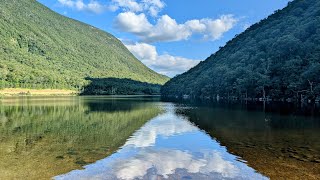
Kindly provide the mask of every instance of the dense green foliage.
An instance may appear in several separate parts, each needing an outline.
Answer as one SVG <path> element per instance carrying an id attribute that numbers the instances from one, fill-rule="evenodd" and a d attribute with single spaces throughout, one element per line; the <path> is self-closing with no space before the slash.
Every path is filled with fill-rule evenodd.
<path id="1" fill-rule="evenodd" d="M 94 27 L 82 23 L 65 17 L 58 14 L 43 6 L 35 0 L 1 0 L 0 7 L 0 88 L 9 87 L 36 88 L 58 88 L 77 89 L 89 83 L 85 79 L 85 77 L 100 78 L 114 77 L 115 78 L 129 78 L 138 81 L 159 84 L 163 84 L 168 78 L 158 74 L 148 68 L 135 58 L 120 41 L 111 35 Z"/>
<path id="2" fill-rule="evenodd" d="M 160 94 L 160 90 L 161 86 L 157 84 L 152 84 L 136 81 L 135 81 L 128 79 L 105 78 L 102 79 L 87 78 L 91 82 L 89 85 L 85 86 L 82 92 L 82 95 L 155 95 Z"/>
<path id="3" fill-rule="evenodd" d="M 316 0 L 296 0 L 289 3 L 287 7 L 282 10 L 277 11 L 272 15 L 247 29 L 247 30 L 230 41 L 222 48 L 203 62 L 189 71 L 172 79 L 162 89 L 163 96 L 176 96 L 180 97 L 186 95 L 198 98 L 214 98 L 218 95 L 225 98 L 246 98 L 244 97 L 258 98 L 263 97 L 275 99 L 297 98 L 307 98 L 313 100 L 320 96 L 320 1 Z"/>

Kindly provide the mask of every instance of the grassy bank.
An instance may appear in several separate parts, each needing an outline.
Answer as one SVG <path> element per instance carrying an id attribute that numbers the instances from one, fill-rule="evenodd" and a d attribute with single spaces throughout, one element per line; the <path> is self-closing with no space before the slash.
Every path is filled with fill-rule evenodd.
<path id="1" fill-rule="evenodd" d="M 77 95 L 78 93 L 79 92 L 74 90 L 56 89 L 32 89 L 14 88 L 7 88 L 3 89 L 0 89 L 0 96 L 55 96 L 60 95 L 58 96 L 65 95 Z"/>

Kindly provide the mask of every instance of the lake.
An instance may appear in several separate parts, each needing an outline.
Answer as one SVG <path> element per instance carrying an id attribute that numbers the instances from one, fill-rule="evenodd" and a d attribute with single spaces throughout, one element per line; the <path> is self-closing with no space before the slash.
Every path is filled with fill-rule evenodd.
<path id="1" fill-rule="evenodd" d="M 320 126 L 319 111 L 315 108 L 308 107 L 303 109 L 284 105 L 253 105 L 233 103 L 189 103 L 181 102 L 177 103 L 161 101 L 159 97 L 124 96 L 126 97 L 34 97 L 4 98 L 0 100 L 0 179 L 112 179 L 267 179 L 320 179 Z"/>

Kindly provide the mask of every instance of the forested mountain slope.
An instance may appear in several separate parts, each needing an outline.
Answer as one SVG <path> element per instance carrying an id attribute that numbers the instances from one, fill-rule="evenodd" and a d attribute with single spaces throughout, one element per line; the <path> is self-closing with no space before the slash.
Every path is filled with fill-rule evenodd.
<path id="1" fill-rule="evenodd" d="M 138 81 L 156 84 L 164 84 L 169 78 L 158 74 L 148 68 L 135 58 L 120 41 L 113 36 L 96 28 L 60 15 L 47 8 L 35 0 L 1 0 L 0 5 L 0 88 L 9 87 L 38 88 L 60 88 L 75 89 L 89 83 L 85 79 L 86 77 L 95 78 L 127 78 Z"/>
<path id="2" fill-rule="evenodd" d="M 272 15 L 247 29 L 247 30 L 230 41 L 224 47 L 197 66 L 187 72 L 172 79 L 162 89 L 163 96 L 179 96 L 188 95 L 192 97 L 214 98 L 218 95 L 221 97 L 236 97 L 240 98 L 249 97 L 253 98 L 266 97 L 275 99 L 300 98 L 302 94 L 304 98 L 313 99 L 320 96 L 320 1 L 316 0 L 296 0 L 289 3 L 287 7 L 282 10 L 277 11 Z"/>

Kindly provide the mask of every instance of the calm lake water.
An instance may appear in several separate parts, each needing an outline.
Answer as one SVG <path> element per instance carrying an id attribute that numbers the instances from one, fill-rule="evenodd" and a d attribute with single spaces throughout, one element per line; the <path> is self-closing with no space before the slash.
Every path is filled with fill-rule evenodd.
<path id="1" fill-rule="evenodd" d="M 197 104 L 162 102 L 156 97 L 46 97 L 25 97 L 21 98 L 3 98 L 0 102 L 0 179 L 118 179 L 260 179 L 320 179 L 320 121 L 317 110 L 309 111 L 308 116 L 303 116 L 303 111 L 295 112 L 292 107 L 277 107 L 271 111 L 278 111 L 273 113 L 265 106 L 234 105 L 226 104 Z"/>

